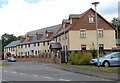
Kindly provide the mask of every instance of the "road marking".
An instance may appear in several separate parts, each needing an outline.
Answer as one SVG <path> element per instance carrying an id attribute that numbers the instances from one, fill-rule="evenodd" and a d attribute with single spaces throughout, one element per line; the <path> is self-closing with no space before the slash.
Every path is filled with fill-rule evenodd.
<path id="1" fill-rule="evenodd" d="M 27 75 L 28 74 L 22 73 L 19 74 L 23 75 Z"/>
<path id="2" fill-rule="evenodd" d="M 7 71 L 3 70 L 5 71 L 3 72 L 9 72 Z"/>
<path id="3" fill-rule="evenodd" d="M 37 75 L 32 75 L 35 76 L 39 76 Z"/>
<path id="4" fill-rule="evenodd" d="M 54 79 L 51 77 L 45 77 L 43 78 Z"/>
<path id="5" fill-rule="evenodd" d="M 70 80 L 64 79 L 60 79 L 58 80 L 65 81 L 72 81 Z"/>
<path id="6" fill-rule="evenodd" d="M 13 73 L 18 73 L 16 72 L 10 72 Z"/>

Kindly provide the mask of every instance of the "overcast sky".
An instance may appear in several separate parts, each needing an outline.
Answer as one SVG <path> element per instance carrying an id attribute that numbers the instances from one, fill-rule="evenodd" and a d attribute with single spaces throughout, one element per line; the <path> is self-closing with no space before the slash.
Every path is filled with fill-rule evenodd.
<path id="1" fill-rule="evenodd" d="M 80 14 L 84 12 L 90 8 L 93 8 L 94 10 L 94 6 L 91 3 L 95 1 L 99 1 L 100 3 L 97 7 L 97 9 L 98 13 L 102 15 L 104 18 L 110 22 L 114 17 L 118 17 L 118 1 L 120 1 L 120 0 L 0 0 L 0 36 L 5 33 L 14 34 L 15 36 L 24 35 L 26 32 L 38 29 L 55 25 L 60 24 L 61 24 L 63 19 L 68 19 L 70 13 L 71 14 Z"/>

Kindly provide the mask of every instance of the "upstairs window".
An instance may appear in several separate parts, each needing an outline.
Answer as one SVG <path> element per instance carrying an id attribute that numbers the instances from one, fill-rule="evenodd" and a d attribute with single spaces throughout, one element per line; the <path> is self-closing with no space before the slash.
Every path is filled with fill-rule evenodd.
<path id="1" fill-rule="evenodd" d="M 88 16 L 89 18 L 89 23 L 94 23 L 95 21 L 94 15 L 92 14 Z"/>
<path id="2" fill-rule="evenodd" d="M 103 37 L 103 30 L 98 30 L 98 37 Z"/>
<path id="3" fill-rule="evenodd" d="M 80 33 L 81 38 L 82 37 L 86 37 L 86 30 L 81 30 Z"/>

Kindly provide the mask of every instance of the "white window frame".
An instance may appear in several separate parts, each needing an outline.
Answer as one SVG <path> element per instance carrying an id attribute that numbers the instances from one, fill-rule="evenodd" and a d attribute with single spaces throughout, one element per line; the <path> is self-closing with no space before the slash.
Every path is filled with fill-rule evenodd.
<path id="1" fill-rule="evenodd" d="M 89 23 L 95 23 L 95 19 L 93 14 L 92 14 L 88 16 L 89 20 Z"/>
<path id="2" fill-rule="evenodd" d="M 81 29 L 80 32 L 80 37 L 85 38 L 86 38 L 86 29 Z M 82 32 L 82 33 L 81 34 L 81 32 Z"/>
<path id="3" fill-rule="evenodd" d="M 98 29 L 98 37 L 103 37 L 103 33 L 103 29 Z M 101 30 L 102 32 L 102 33 L 100 32 Z"/>

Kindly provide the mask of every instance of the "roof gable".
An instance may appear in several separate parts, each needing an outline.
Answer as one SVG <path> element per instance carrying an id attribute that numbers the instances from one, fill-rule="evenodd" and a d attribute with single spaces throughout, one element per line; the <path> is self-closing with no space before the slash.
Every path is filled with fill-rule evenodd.
<path id="1" fill-rule="evenodd" d="M 88 20 L 88 15 L 92 14 L 95 15 L 95 11 L 91 8 L 86 12 L 85 11 L 84 15 L 79 18 L 79 20 L 78 20 L 74 23 L 72 25 L 68 30 L 77 30 L 84 29 L 91 30 L 95 30 L 96 29 L 95 24 L 96 23 L 89 23 Z M 113 26 L 99 14 L 97 12 L 98 18 L 98 29 L 110 30 L 114 30 L 116 28 Z"/>

